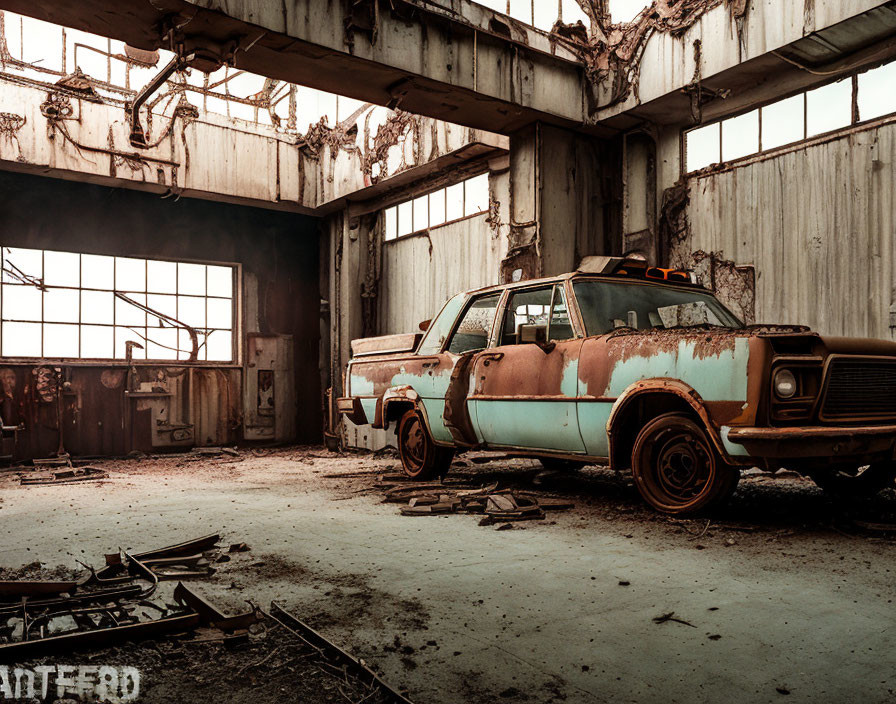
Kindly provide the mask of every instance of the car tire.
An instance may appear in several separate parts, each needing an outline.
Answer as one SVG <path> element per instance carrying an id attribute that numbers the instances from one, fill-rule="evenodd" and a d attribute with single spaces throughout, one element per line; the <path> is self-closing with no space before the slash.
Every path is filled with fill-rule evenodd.
<path id="1" fill-rule="evenodd" d="M 834 497 L 849 498 L 865 498 L 873 496 L 887 488 L 893 488 L 896 477 L 896 462 L 879 462 L 870 465 L 848 468 L 835 466 L 810 470 L 807 472 L 812 480 L 826 493 Z"/>
<path id="2" fill-rule="evenodd" d="M 418 409 L 407 410 L 400 420 L 397 432 L 397 445 L 404 472 L 411 479 L 423 481 L 439 478 L 447 474 L 454 456 L 454 449 L 436 446 L 428 430 L 422 412 Z"/>
<path id="3" fill-rule="evenodd" d="M 587 466 L 587 463 L 579 461 L 547 457 L 538 458 L 538 460 L 546 471 L 572 471 L 579 470 Z"/>
<path id="4" fill-rule="evenodd" d="M 675 515 L 696 514 L 729 499 L 739 480 L 739 470 L 726 464 L 717 452 L 703 427 L 685 414 L 669 413 L 657 417 L 648 422 L 637 436 L 632 453 L 632 473 L 639 492 L 646 502 L 659 512 Z"/>

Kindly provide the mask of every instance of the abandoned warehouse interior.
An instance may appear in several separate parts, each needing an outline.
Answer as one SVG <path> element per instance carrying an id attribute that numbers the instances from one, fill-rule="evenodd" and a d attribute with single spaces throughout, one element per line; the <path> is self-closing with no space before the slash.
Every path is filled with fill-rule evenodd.
<path id="1" fill-rule="evenodd" d="M 395 467 L 396 428 L 355 422 L 339 413 L 354 340 L 420 332 L 458 292 L 566 274 L 590 257 L 625 257 L 663 270 L 691 270 L 739 322 L 807 327 L 824 336 L 896 340 L 896 6 L 894 0 L 322 0 L 237 2 L 201 0 L 88 0 L 78 3 L 0 0 L 0 409 L 3 465 L 19 471 L 86 463 L 122 474 L 147 492 L 145 511 L 165 510 L 152 476 L 192 492 L 209 467 L 188 478 L 171 457 L 220 458 L 221 448 L 249 461 L 214 490 L 215 497 L 241 496 L 242 481 L 288 485 L 290 461 L 304 469 L 334 461 L 340 495 L 360 518 L 347 519 L 327 505 L 325 519 L 339 522 L 340 559 L 325 579 L 363 563 L 364 523 L 384 519 L 380 507 L 360 507 L 347 479 L 362 466 L 381 479 Z M 633 692 L 635 702 L 661 699 L 623 665 L 623 685 L 578 659 L 536 667 L 519 662 L 563 639 L 559 632 L 502 663 L 500 654 L 475 684 L 475 659 L 448 628 L 460 659 L 440 676 L 417 668 L 379 620 L 355 633 L 346 614 L 333 615 L 329 635 L 354 640 L 405 693 L 436 701 L 485 701 L 499 690 L 506 701 L 524 701 L 526 685 L 538 701 L 593 701 Z M 539 476 L 515 452 L 482 471 L 476 447 L 453 460 L 483 483 Z M 827 525 L 828 500 L 797 476 L 780 490 L 797 495 L 797 523 Z M 831 662 L 794 655 L 790 685 L 777 675 L 771 696 L 799 682 L 807 696 Z M 745 475 L 734 509 L 740 520 L 763 508 L 764 484 Z M 892 488 L 875 498 L 864 522 L 884 526 L 895 508 Z M 161 544 L 179 543 L 186 523 L 153 524 L 146 535 Z M 258 584 L 259 594 L 297 604 L 280 574 Z M 68 559 L 50 535 L 31 525 L 24 532 L 54 560 Z M 251 496 L 264 531 L 288 544 L 288 531 Z M 621 514 L 600 501 L 628 503 L 610 489 L 610 498 L 586 500 L 598 524 Z M 588 469 L 568 484 L 583 481 L 590 493 L 610 484 L 609 471 Z M 861 547 L 862 558 L 891 560 L 892 536 Z M 762 530 L 791 530 L 781 498 L 768 498 L 774 518 Z M 826 685 L 843 698 L 865 670 L 857 667 Z M 875 675 L 862 693 L 881 702 L 894 688 Z M 29 509 L 7 509 L 0 487 L 0 522 L 28 521 Z M 327 551 L 321 546 L 281 547 L 294 562 Z M 305 475 L 296 483 L 311 514 L 316 483 Z M 68 488 L 21 488 L 13 491 L 48 491 L 49 502 L 66 502 Z M 829 535 L 808 548 L 822 573 Z M 748 699 L 766 702 L 770 688 L 750 680 Z M 441 669 L 445 653 L 432 646 L 421 662 Z M 24 550 L 11 544 L 1 562 L 17 568 Z M 541 537 L 522 552 L 532 559 L 552 544 Z M 465 532 L 445 549 L 461 560 Z M 102 554 L 116 545 L 91 538 L 91 553 Z M 450 588 L 468 594 L 475 586 L 459 576 Z M 816 572 L 787 588 L 818 587 Z M 749 558 L 769 568 L 756 539 Z M 146 477 L 122 459 L 127 457 L 148 463 Z M 672 687 L 682 701 L 696 701 L 679 681 Z M 443 605 L 438 617 L 454 623 L 461 615 Z M 204 510 L 223 523 L 227 515 L 203 501 Z M 869 599 L 881 576 L 876 574 L 861 591 Z M 56 517 L 53 530 L 69 532 L 72 524 Z M 261 531 L 241 516 L 234 528 Z M 69 490 L 91 506 L 82 485 Z M 514 601 L 501 590 L 491 604 Z M 688 560 L 687 580 L 701 570 Z M 888 641 L 865 632 L 877 648 Z M 223 587 L 214 595 L 231 607 Z"/>

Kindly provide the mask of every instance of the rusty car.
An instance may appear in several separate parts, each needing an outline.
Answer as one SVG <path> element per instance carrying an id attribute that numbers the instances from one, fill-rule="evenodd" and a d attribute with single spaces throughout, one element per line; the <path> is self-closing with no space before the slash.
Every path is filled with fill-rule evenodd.
<path id="1" fill-rule="evenodd" d="M 871 494 L 893 484 L 896 473 L 896 342 L 828 337 L 797 325 L 745 325 L 689 272 L 652 267 L 642 260 L 588 256 L 574 273 L 471 290 L 451 298 L 433 320 L 421 324 L 422 333 L 354 340 L 337 409 L 353 422 L 393 430 L 405 474 L 424 481 L 445 475 L 456 452 L 475 449 L 539 459 L 547 469 L 572 469 L 600 463 L 631 472 L 640 495 L 655 509 L 672 514 L 694 513 L 724 502 L 736 489 L 742 467 L 791 468 L 837 496 Z"/>

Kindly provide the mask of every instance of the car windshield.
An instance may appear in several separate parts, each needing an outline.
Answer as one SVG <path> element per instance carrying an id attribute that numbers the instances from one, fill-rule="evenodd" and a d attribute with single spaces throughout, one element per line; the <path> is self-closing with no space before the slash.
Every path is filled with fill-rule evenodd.
<path id="1" fill-rule="evenodd" d="M 648 329 L 655 328 L 665 329 L 681 327 L 718 326 L 729 328 L 740 328 L 744 325 L 710 293 L 666 285 L 590 280 L 574 282 L 574 289 L 587 334 L 592 335 L 601 335 L 618 328 Z"/>

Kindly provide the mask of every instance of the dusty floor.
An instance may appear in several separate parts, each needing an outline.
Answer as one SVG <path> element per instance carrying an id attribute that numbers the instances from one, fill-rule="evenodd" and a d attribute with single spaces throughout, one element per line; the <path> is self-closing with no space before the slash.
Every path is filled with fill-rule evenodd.
<path id="1" fill-rule="evenodd" d="M 320 448 L 294 448 L 204 459 L 181 456 L 95 463 L 110 472 L 110 480 L 57 486 L 20 486 L 15 475 L 0 475 L 0 567 L 13 569 L 38 560 L 48 566 L 77 567 L 76 559 L 96 562 L 115 548 L 149 549 L 220 530 L 224 542 L 246 541 L 251 547 L 194 588 L 226 608 L 241 612 L 248 598 L 264 606 L 274 599 L 377 668 L 391 684 L 418 702 L 743 702 L 790 701 L 875 703 L 896 700 L 896 639 L 893 627 L 896 536 L 871 525 L 896 521 L 896 494 L 891 491 L 871 502 L 846 509 L 830 502 L 809 482 L 796 477 L 746 477 L 727 510 L 707 519 L 677 520 L 656 515 L 641 505 L 630 483 L 599 467 L 570 474 L 548 474 L 532 461 L 500 459 L 483 465 L 461 460 L 451 476 L 535 490 L 575 500 L 576 508 L 505 530 L 479 526 L 477 516 L 404 517 L 371 486 L 379 473 L 398 468 L 395 458 L 330 454 Z M 210 700 L 230 701 L 228 679 L 217 681 L 204 668 L 201 683 Z M 143 701 L 165 701 L 165 687 L 148 684 Z M 263 673 L 283 687 L 274 657 Z"/>

